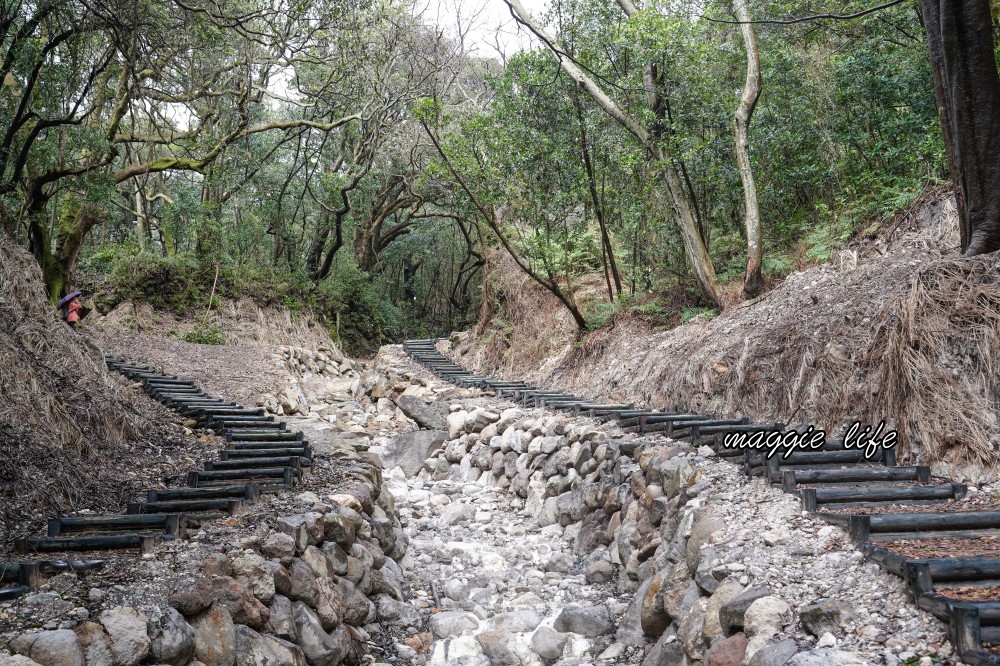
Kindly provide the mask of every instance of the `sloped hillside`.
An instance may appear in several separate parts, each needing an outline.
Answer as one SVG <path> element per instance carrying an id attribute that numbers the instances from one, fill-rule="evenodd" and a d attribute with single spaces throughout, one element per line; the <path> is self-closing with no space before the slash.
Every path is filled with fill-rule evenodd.
<path id="1" fill-rule="evenodd" d="M 844 425 L 855 420 L 876 424 L 882 420 L 900 431 L 902 458 L 938 464 L 938 469 L 974 479 L 984 477 L 994 466 L 1000 429 L 1000 257 L 993 254 L 970 260 L 959 258 L 954 199 L 941 195 L 928 198 L 884 229 L 877 239 L 848 248 L 835 262 L 792 274 L 779 286 L 755 301 L 734 306 L 714 319 L 696 319 L 670 331 L 655 332 L 637 321 L 623 321 L 588 336 L 581 344 L 572 344 L 568 331 L 514 326 L 507 337 L 488 327 L 482 336 L 464 341 L 455 351 L 461 363 L 511 377 L 523 377 L 597 398 L 714 413 L 821 426 L 840 434 Z M 535 315 L 558 307 L 537 290 L 522 284 L 520 290 L 530 289 Z M 517 320 L 531 320 L 531 312 L 518 312 Z M 507 293 L 508 305 L 518 295 Z"/>
<path id="2" fill-rule="evenodd" d="M 0 233 L 0 437 L 0 541 L 0 548 L 25 530 L 37 516 L 88 507 L 94 510 L 121 508 L 141 481 L 140 475 L 154 476 L 162 471 L 157 465 L 135 466 L 136 459 L 171 446 L 171 434 L 151 419 L 160 413 L 151 405 L 136 402 L 135 396 L 125 393 L 125 385 L 106 374 L 102 351 L 87 339 L 64 324 L 46 299 L 38 266 L 29 254 Z"/>

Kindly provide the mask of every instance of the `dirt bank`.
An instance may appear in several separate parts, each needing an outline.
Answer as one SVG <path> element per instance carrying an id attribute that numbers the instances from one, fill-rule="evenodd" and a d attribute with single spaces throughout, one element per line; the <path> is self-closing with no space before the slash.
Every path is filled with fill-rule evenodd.
<path id="1" fill-rule="evenodd" d="M 793 273 L 783 283 L 759 299 L 733 307 L 714 319 L 697 318 L 672 330 L 656 332 L 637 320 L 623 320 L 576 343 L 563 323 L 553 330 L 549 313 L 559 305 L 531 285 L 521 284 L 504 292 L 510 321 L 549 321 L 551 326 L 508 326 L 505 336 L 494 326 L 458 345 L 454 357 L 465 365 L 506 377 L 520 377 L 592 397 L 662 408 L 680 406 L 696 412 L 747 416 L 755 420 L 817 425 L 839 434 L 848 422 L 886 423 L 900 432 L 902 460 L 937 464 L 940 472 L 976 480 L 992 474 L 998 433 L 1000 337 L 997 333 L 1000 316 L 1000 257 L 990 256 L 967 260 L 956 257 L 958 243 L 954 201 L 944 193 L 929 197 L 882 230 L 876 239 L 859 242 L 841 253 L 836 262 Z M 517 310 L 518 291 L 530 290 L 531 312 Z"/>

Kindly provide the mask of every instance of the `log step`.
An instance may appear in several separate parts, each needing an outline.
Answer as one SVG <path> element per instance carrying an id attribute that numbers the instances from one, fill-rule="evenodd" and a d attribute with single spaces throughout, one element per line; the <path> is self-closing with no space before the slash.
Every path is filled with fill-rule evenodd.
<path id="1" fill-rule="evenodd" d="M 48 524 L 48 537 L 55 537 L 70 533 L 108 531 L 138 531 L 162 530 L 164 534 L 178 536 L 182 531 L 180 527 L 180 517 L 175 515 L 152 514 L 143 516 L 123 515 L 75 517 L 69 517 L 49 519 Z"/>
<path id="2" fill-rule="evenodd" d="M 138 503 L 129 503 L 127 507 L 127 513 L 131 515 L 142 514 L 155 514 L 170 513 L 179 514 L 201 512 L 220 511 L 230 515 L 234 515 L 242 510 L 246 503 L 245 499 L 223 499 L 196 499 L 169 501 L 162 501 Z"/>
<path id="3" fill-rule="evenodd" d="M 17 586 L 5 588 L 0 588 L 0 602 L 16 600 L 21 596 L 30 592 L 31 591 L 29 587 L 25 585 L 17 585 Z"/>
<path id="4" fill-rule="evenodd" d="M 783 488 L 786 492 L 794 492 L 798 485 L 832 484 L 862 482 L 897 481 L 914 481 L 922 483 L 930 483 L 930 468 L 926 466 L 908 466 L 904 467 L 887 467 L 844 469 L 829 469 L 783 470 L 781 480 Z"/>
<path id="5" fill-rule="evenodd" d="M 263 468 L 286 467 L 298 471 L 301 465 L 300 457 L 296 456 L 273 456 L 275 457 L 255 458 L 240 460 L 225 460 L 205 462 L 205 471 L 248 470 Z"/>
<path id="6" fill-rule="evenodd" d="M 252 502 L 259 498 L 260 488 L 255 484 L 245 484 L 241 485 L 229 485 L 212 488 L 183 488 L 160 490 L 152 489 L 147 492 L 147 503 L 164 502 L 184 500 L 231 499 L 241 499 Z"/>
<path id="7" fill-rule="evenodd" d="M 263 442 L 280 441 L 284 442 L 291 441 L 303 441 L 303 432 L 264 432 L 253 430 L 230 430 L 225 433 L 226 440 L 232 442 Z"/>
<path id="8" fill-rule="evenodd" d="M 18 551 L 23 553 L 38 552 L 54 552 L 100 550 L 125 549 L 139 549 L 145 552 L 153 547 L 156 540 L 161 539 L 170 539 L 170 536 L 163 534 L 151 534 L 135 533 L 137 534 L 44 538 L 22 539 L 14 543 Z"/>
<path id="9" fill-rule="evenodd" d="M 261 458 L 294 457 L 299 457 L 305 460 L 312 460 L 312 451 L 307 445 L 306 447 L 293 447 L 258 449 L 227 449 L 220 451 L 220 459 L 224 461 L 233 460 Z"/>
<path id="10" fill-rule="evenodd" d="M 947 483 L 934 486 L 921 486 L 850 488 L 804 488 L 799 491 L 804 511 L 816 511 L 818 507 L 837 506 L 855 506 L 882 503 L 895 503 L 903 501 L 928 500 L 944 501 L 950 499 L 962 499 L 967 492 L 964 484 Z"/>

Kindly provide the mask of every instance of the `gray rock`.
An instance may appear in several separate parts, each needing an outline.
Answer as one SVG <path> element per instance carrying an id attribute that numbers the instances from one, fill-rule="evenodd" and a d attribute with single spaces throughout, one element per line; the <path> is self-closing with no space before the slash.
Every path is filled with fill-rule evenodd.
<path id="1" fill-rule="evenodd" d="M 394 400 L 396 404 L 404 414 L 410 418 L 423 428 L 430 430 L 445 430 L 448 426 L 447 417 L 449 413 L 448 405 L 441 402 L 412 395 L 399 395 Z M 387 464 L 386 469 L 392 469 Z"/>
<path id="2" fill-rule="evenodd" d="M 610 581 L 613 575 L 614 571 L 613 565 L 609 562 L 605 560 L 596 560 L 587 565 L 585 571 L 585 578 L 588 583 L 593 584 L 604 583 Z"/>
<path id="3" fill-rule="evenodd" d="M 786 666 L 869 666 L 870 663 L 858 654 L 829 648 L 821 648 L 799 653 L 792 657 L 786 662 Z"/>
<path id="4" fill-rule="evenodd" d="M 348 556 L 344 549 L 335 542 L 327 541 L 322 546 L 322 552 L 330 561 L 335 575 L 342 576 L 346 574 L 348 569 Z M 329 527 L 329 520 L 327 524 Z"/>
<path id="5" fill-rule="evenodd" d="M 275 595 L 274 578 L 265 559 L 253 552 L 245 552 L 231 560 L 232 577 L 245 586 L 262 604 L 269 604 Z"/>
<path id="6" fill-rule="evenodd" d="M 538 655 L 544 659 L 555 660 L 561 657 L 568 639 L 566 635 L 546 626 L 539 626 L 531 637 L 530 646 Z"/>
<path id="7" fill-rule="evenodd" d="M 236 655 L 237 663 L 241 666 L 306 666 L 307 662 L 303 651 L 293 643 L 272 636 L 262 635 L 245 626 L 239 626 L 236 630 Z"/>
<path id="8" fill-rule="evenodd" d="M 295 642 L 297 638 L 294 621 L 292 614 L 292 602 L 286 597 L 276 594 L 269 608 L 270 616 L 268 623 L 268 631 L 283 639 Z"/>
<path id="9" fill-rule="evenodd" d="M 295 551 L 300 553 L 310 544 L 310 535 L 308 530 L 306 517 L 303 515 L 291 515 L 277 518 L 276 524 L 280 532 L 285 534 L 293 539 L 295 547 Z"/>
<path id="10" fill-rule="evenodd" d="M 86 621 L 74 628 L 84 652 L 84 661 L 89 666 L 115 666 L 109 638 L 100 625 L 94 622 Z"/>
<path id="11" fill-rule="evenodd" d="M 796 642 L 792 639 L 787 639 L 779 642 L 773 641 L 765 645 L 756 652 L 748 662 L 748 666 L 783 666 L 793 656 L 799 651 Z"/>
<path id="12" fill-rule="evenodd" d="M 719 612 L 719 621 L 724 634 L 728 636 L 741 631 L 744 627 L 745 615 L 746 611 L 753 602 L 760 598 L 771 595 L 772 591 L 766 587 L 754 587 L 722 606 Z"/>
<path id="13" fill-rule="evenodd" d="M 523 609 L 497 614 L 487 620 L 487 627 L 492 630 L 504 630 L 515 633 L 527 632 L 535 630 L 542 623 L 542 617 L 535 611 L 531 609 Z"/>
<path id="14" fill-rule="evenodd" d="M 348 624 L 354 626 L 364 626 L 368 617 L 375 609 L 374 604 L 350 581 L 344 578 L 340 578 L 337 582 L 341 589 L 341 593 L 344 604 L 344 612 L 343 621 Z"/>
<path id="15" fill-rule="evenodd" d="M 716 515 L 709 509 L 700 509 L 696 511 L 695 517 L 685 549 L 685 555 L 688 566 L 692 571 L 696 571 L 699 563 L 701 546 L 708 543 L 713 534 L 727 528 L 724 520 Z"/>
<path id="16" fill-rule="evenodd" d="M 269 618 L 269 612 L 265 606 L 253 596 L 247 588 L 231 577 L 214 577 L 212 583 L 215 605 L 226 606 L 235 624 L 244 624 L 255 629 L 264 629 Z"/>
<path id="17" fill-rule="evenodd" d="M 195 631 L 196 643 L 195 658 L 207 666 L 233 666 L 235 662 L 235 627 L 230 614 L 226 608 L 221 606 L 214 606 L 192 619 L 191 625 Z"/>
<path id="18" fill-rule="evenodd" d="M 261 547 L 261 552 L 271 558 L 276 559 L 285 565 L 290 563 L 295 554 L 296 541 L 293 537 L 282 532 L 271 532 Z"/>
<path id="19" fill-rule="evenodd" d="M 293 615 L 298 636 L 298 644 L 305 656 L 308 663 L 313 666 L 336 666 L 348 653 L 349 645 L 345 648 L 342 642 L 333 637 L 324 630 L 317 615 L 304 603 L 298 601 L 293 604 Z"/>
<path id="20" fill-rule="evenodd" d="M 800 622 L 807 631 L 815 636 L 819 637 L 826 633 L 837 634 L 845 622 L 853 618 L 855 613 L 852 606 L 844 602 L 826 599 L 800 608 L 799 613 Z"/>
<path id="21" fill-rule="evenodd" d="M 356 538 L 356 523 L 347 516 L 340 514 L 329 513 L 326 517 L 324 523 L 324 537 L 325 541 L 334 543 L 342 548 L 346 552 L 353 546 Z"/>
<path id="22" fill-rule="evenodd" d="M 298 558 L 293 558 L 292 562 L 287 568 L 290 585 L 286 595 L 293 601 L 302 601 L 310 605 L 315 605 L 318 595 L 318 588 L 316 584 L 316 573 L 304 562 Z"/>
<path id="23" fill-rule="evenodd" d="M 386 594 L 382 594 L 376 597 L 376 602 L 380 619 L 395 625 L 403 627 L 416 627 L 420 625 L 421 621 L 421 617 L 418 609 L 403 601 L 397 600 Z"/>
<path id="24" fill-rule="evenodd" d="M 432 615 L 428 623 L 428 627 L 437 638 L 444 639 L 459 635 L 468 630 L 474 630 L 478 628 L 479 622 L 473 614 L 461 611 L 446 611 Z"/>
<path id="25" fill-rule="evenodd" d="M 103 611 L 98 618 L 109 638 L 112 652 L 116 665 L 123 666 L 134 666 L 142 661 L 150 652 L 151 642 L 147 633 L 147 625 L 148 619 L 133 608 L 123 606 Z"/>
<path id="26" fill-rule="evenodd" d="M 443 446 L 448 440 L 448 433 L 443 430 L 421 430 L 399 434 L 385 447 L 381 457 L 385 469 L 400 467 L 408 479 L 417 474 L 435 449 Z"/>
<path id="27" fill-rule="evenodd" d="M 706 639 L 724 633 L 720 618 L 720 612 L 722 608 L 738 598 L 744 587 L 730 577 L 717 586 L 718 587 L 708 600 L 706 610 L 704 629 Z"/>
<path id="28" fill-rule="evenodd" d="M 778 597 L 772 596 L 764 596 L 752 602 L 745 613 L 744 622 L 744 629 L 746 634 L 751 637 L 762 636 L 770 637 L 777 633 L 785 623 L 790 611 L 789 605 Z"/>
<path id="29" fill-rule="evenodd" d="M 454 502 L 445 506 L 442 510 L 440 520 L 443 525 L 450 526 L 472 521 L 475 516 L 475 508 L 471 505 L 460 502 Z"/>
<path id="30" fill-rule="evenodd" d="M 196 638 L 194 629 L 188 624 L 180 613 L 173 608 L 169 608 L 156 622 L 150 621 L 147 633 L 151 642 L 150 651 L 158 664 L 168 664 L 172 666 L 185 666 L 194 657 Z"/>
<path id="31" fill-rule="evenodd" d="M 24 655 L 43 666 L 84 666 L 84 653 L 76 633 L 70 630 L 56 630 L 21 635 L 15 638 L 11 643 L 13 650 Z"/>
<path id="32" fill-rule="evenodd" d="M 332 578 L 317 578 L 317 584 L 318 590 L 317 601 L 314 608 L 323 628 L 328 631 L 339 625 L 343 617 L 345 610 L 341 588 Z"/>
<path id="33" fill-rule="evenodd" d="M 612 633 L 614 629 L 608 608 L 603 605 L 584 607 L 571 605 L 564 608 L 555 621 L 553 626 L 557 631 L 577 633 L 590 638 L 606 635 Z"/>
<path id="34" fill-rule="evenodd" d="M 663 634 L 654 645 L 642 662 L 642 666 L 680 666 L 689 663 L 684 651 L 685 650 L 672 631 L 668 631 Z"/>
<path id="35" fill-rule="evenodd" d="M 707 600 L 702 598 L 697 600 L 691 609 L 681 620 L 677 629 L 677 637 L 687 654 L 694 659 L 702 659 L 705 647 L 703 632 Z"/>
<path id="36" fill-rule="evenodd" d="M 311 545 L 305 549 L 301 555 L 301 560 L 311 568 L 317 577 L 324 577 L 328 578 L 336 575 L 332 561 L 319 549 L 315 546 Z"/>
<path id="37" fill-rule="evenodd" d="M 456 579 L 449 579 L 442 588 L 446 597 L 455 601 L 461 602 L 467 600 L 469 595 L 469 588 L 463 583 Z"/>
<path id="38" fill-rule="evenodd" d="M 500 630 L 481 632 L 475 637 L 489 661 L 491 666 L 521 666 L 521 660 L 509 647 L 514 641 L 513 635 L 506 631 Z"/>

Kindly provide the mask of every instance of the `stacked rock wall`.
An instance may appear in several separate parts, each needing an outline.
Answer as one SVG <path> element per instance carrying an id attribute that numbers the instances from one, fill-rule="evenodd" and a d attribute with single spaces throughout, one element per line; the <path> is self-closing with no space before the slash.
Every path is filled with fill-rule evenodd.
<path id="1" fill-rule="evenodd" d="M 66 629 L 26 633 L 14 639 L 9 647 L 24 657 L 0 657 L 0 664 L 56 666 L 134 666 L 140 663 L 217 666 L 334 665 L 363 663 L 365 647 L 374 632 L 382 630 L 375 620 L 403 605 L 403 573 L 398 562 L 405 554 L 408 540 L 399 523 L 392 495 L 383 489 L 380 465 L 372 457 L 346 450 L 334 455 L 332 460 L 349 480 L 345 492 L 322 497 L 312 492 L 300 493 L 294 500 L 305 512 L 276 517 L 269 525 L 235 544 L 221 545 L 201 563 L 201 571 L 184 573 L 168 598 L 168 606 L 149 616 L 127 606 L 102 611 L 96 622 L 84 621 Z"/>

